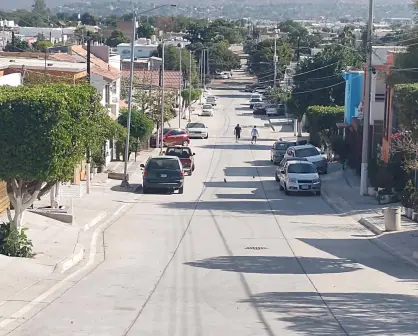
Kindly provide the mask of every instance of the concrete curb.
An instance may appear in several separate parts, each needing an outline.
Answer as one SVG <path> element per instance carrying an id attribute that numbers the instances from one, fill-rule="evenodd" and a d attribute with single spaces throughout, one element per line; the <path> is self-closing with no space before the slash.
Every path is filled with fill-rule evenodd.
<path id="1" fill-rule="evenodd" d="M 63 273 L 67 271 L 73 267 L 81 261 L 84 257 L 84 245 L 80 244 L 76 244 L 74 251 L 71 255 L 63 260 L 57 264 L 56 269 L 58 269 L 60 273 Z"/>
<path id="2" fill-rule="evenodd" d="M 372 232 L 377 235 L 384 233 L 384 231 L 383 231 L 379 228 L 373 224 L 368 220 L 365 218 L 361 217 L 360 220 L 358 220 L 359 223 L 368 229 Z"/>
<path id="3" fill-rule="evenodd" d="M 84 226 L 84 231 L 88 231 L 88 230 L 96 225 L 101 221 L 107 216 L 107 212 L 100 212 L 99 214 L 88 223 Z"/>

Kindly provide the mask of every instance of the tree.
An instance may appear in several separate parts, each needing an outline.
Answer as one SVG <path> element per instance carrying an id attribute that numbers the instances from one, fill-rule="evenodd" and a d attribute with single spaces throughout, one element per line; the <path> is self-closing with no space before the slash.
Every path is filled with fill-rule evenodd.
<path id="1" fill-rule="evenodd" d="M 187 108 L 199 99 L 201 95 L 201 90 L 199 89 L 192 88 L 190 91 L 189 88 L 185 88 L 185 89 L 181 91 L 181 95 L 183 104 L 183 110 Z"/>
<path id="2" fill-rule="evenodd" d="M 340 44 L 353 48 L 355 47 L 356 37 L 354 33 L 354 27 L 352 26 L 347 25 L 339 32 L 338 36 L 338 40 Z"/>
<path id="3" fill-rule="evenodd" d="M 149 117 L 149 116 L 142 111 L 136 108 L 132 108 L 131 112 L 130 135 L 134 138 L 138 140 L 143 140 L 148 138 L 152 134 L 153 126 L 153 121 Z M 118 123 L 126 128 L 127 128 L 128 108 L 123 108 L 120 112 L 118 119 Z"/>
<path id="4" fill-rule="evenodd" d="M 113 47 L 113 48 L 122 43 L 125 43 L 129 41 L 129 39 L 124 36 L 122 31 L 118 30 L 114 30 L 111 34 L 111 35 L 106 41 L 106 45 Z"/>
<path id="5" fill-rule="evenodd" d="M 0 179 L 7 183 L 7 189 L 10 201 L 15 211 L 14 218 L 8 211 L 9 219 L 14 230 L 21 230 L 23 212 L 31 206 L 37 197 L 42 195 L 58 182 L 67 181 L 72 178 L 75 166 L 84 158 L 87 147 L 93 151 L 102 146 L 105 140 L 112 138 L 115 122 L 108 117 L 107 112 L 100 103 L 101 98 L 93 87 L 86 84 L 71 85 L 65 84 L 46 84 L 14 87 L 3 86 L 0 90 L 0 117 L 4 129 L 0 133 Z M 90 105 L 90 109 L 85 108 Z"/>
<path id="6" fill-rule="evenodd" d="M 260 82 L 271 84 L 273 80 L 274 76 L 274 69 L 273 65 L 274 55 L 274 40 L 266 40 L 259 43 L 250 51 L 249 56 L 249 63 L 250 68 L 257 77 L 259 77 Z M 292 57 L 292 51 L 291 47 L 288 43 L 278 40 L 277 43 L 277 53 L 278 59 L 277 74 L 278 72 L 277 78 L 280 79 L 281 75 L 281 71 L 289 64 Z"/>
<path id="7" fill-rule="evenodd" d="M 82 14 L 80 18 L 81 24 L 84 25 L 96 26 L 98 23 L 97 19 L 89 13 L 87 11 L 86 13 Z"/>
<path id="8" fill-rule="evenodd" d="M 151 38 L 152 35 L 155 35 L 155 28 L 149 24 L 147 23 L 142 23 L 137 29 L 137 33 L 138 37 L 149 38 Z"/>
<path id="9" fill-rule="evenodd" d="M 336 123 L 343 122 L 344 118 L 344 106 L 310 106 L 307 110 L 306 116 L 307 120 L 307 129 L 310 134 L 310 142 L 320 147 L 322 137 L 324 137 L 329 141 L 334 134 L 337 128 Z"/>
<path id="10" fill-rule="evenodd" d="M 13 46 L 11 42 L 8 42 L 4 48 L 4 51 L 9 52 L 17 52 L 28 51 L 31 49 L 27 41 L 22 40 L 18 40 L 15 42 L 15 46 Z"/>
<path id="11" fill-rule="evenodd" d="M 292 92 L 291 105 L 291 113 L 295 115 L 300 121 L 309 106 L 340 106 L 344 105 L 345 99 L 345 82 L 342 76 L 342 71 L 346 71 L 347 67 L 356 68 L 360 68 L 362 61 L 361 56 L 354 50 L 335 45 L 325 47 L 323 51 L 315 56 L 300 63 L 294 76 L 294 87 Z"/>
<path id="12" fill-rule="evenodd" d="M 47 40 L 38 40 L 32 44 L 33 49 L 34 49 L 41 52 L 46 52 L 48 48 L 52 47 L 53 45 L 53 43 L 51 41 Z"/>

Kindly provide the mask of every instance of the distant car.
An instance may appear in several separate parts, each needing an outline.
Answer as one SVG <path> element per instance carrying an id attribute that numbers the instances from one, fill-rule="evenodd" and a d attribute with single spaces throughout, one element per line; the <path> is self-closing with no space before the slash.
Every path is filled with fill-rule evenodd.
<path id="1" fill-rule="evenodd" d="M 141 164 L 141 168 L 143 169 L 143 193 L 145 194 L 149 193 L 153 189 L 172 191 L 178 190 L 179 194 L 183 194 L 184 188 L 184 172 L 183 167 L 179 158 L 175 156 L 159 156 L 155 157 L 150 157 L 145 164 Z"/>
<path id="2" fill-rule="evenodd" d="M 288 141 L 276 141 L 273 145 L 271 149 L 271 161 L 275 164 L 280 163 L 284 156 L 287 150 L 290 146 L 294 146 L 298 143 L 296 141 L 292 142 Z"/>
<path id="3" fill-rule="evenodd" d="M 256 115 L 265 115 L 266 113 L 266 103 L 262 102 L 258 102 L 253 105 L 253 114 Z"/>
<path id="4" fill-rule="evenodd" d="M 328 163 L 326 158 L 317 147 L 312 145 L 308 144 L 304 145 L 293 146 L 288 148 L 284 157 L 287 158 L 291 157 L 296 158 L 296 157 L 300 158 L 301 157 L 306 158 L 310 162 L 314 164 L 317 169 L 319 173 L 327 174 Z"/>
<path id="5" fill-rule="evenodd" d="M 221 74 L 221 79 L 229 79 L 230 77 L 229 73 L 224 72 L 222 73 Z"/>
<path id="6" fill-rule="evenodd" d="M 180 145 L 187 146 L 189 145 L 190 141 L 190 139 L 187 131 L 183 129 L 174 129 L 166 128 L 168 129 L 163 129 L 163 142 L 164 146 Z M 156 133 L 151 136 L 150 141 L 150 146 L 152 147 L 156 147 L 157 134 Z"/>
<path id="7" fill-rule="evenodd" d="M 215 106 L 217 105 L 216 102 L 216 97 L 214 96 L 208 96 L 206 99 L 206 104 L 212 104 L 210 105 Z"/>
<path id="8" fill-rule="evenodd" d="M 189 175 L 193 175 L 192 174 L 195 169 L 194 156 L 195 155 L 189 147 L 183 146 L 173 146 L 171 147 L 167 147 L 166 152 L 165 150 L 165 155 L 170 156 L 175 156 L 179 158 L 182 164 L 184 171 L 188 172 Z"/>
<path id="9" fill-rule="evenodd" d="M 189 134 L 189 138 L 200 138 L 207 139 L 209 135 L 208 132 L 208 127 L 202 123 L 196 122 L 191 122 L 186 125 L 186 130 L 187 130 Z"/>
<path id="10" fill-rule="evenodd" d="M 245 88 L 245 92 L 253 92 L 254 87 L 255 89 L 255 84 L 248 84 L 250 85 L 246 85 Z"/>
<path id="11" fill-rule="evenodd" d="M 260 103 L 262 102 L 262 98 L 259 96 L 257 97 L 253 97 L 251 98 L 249 104 L 250 102 L 250 108 L 253 109 L 255 103 Z"/>
<path id="12" fill-rule="evenodd" d="M 308 161 L 289 161 L 281 168 L 279 172 L 276 176 L 276 180 L 278 180 L 281 190 L 284 190 L 286 195 L 288 195 L 292 192 L 312 192 L 317 195 L 321 195 L 321 181 L 317 170 L 314 164 Z"/>
<path id="13" fill-rule="evenodd" d="M 208 103 L 207 103 L 202 106 L 201 116 L 213 116 L 213 108 L 212 104 Z"/>

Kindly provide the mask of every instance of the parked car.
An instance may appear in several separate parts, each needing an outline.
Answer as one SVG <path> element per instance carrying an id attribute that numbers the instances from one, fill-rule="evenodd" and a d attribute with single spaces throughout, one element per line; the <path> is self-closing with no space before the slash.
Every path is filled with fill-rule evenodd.
<path id="1" fill-rule="evenodd" d="M 317 195 L 321 195 L 321 181 L 317 170 L 314 164 L 308 161 L 289 161 L 281 168 L 276 176 L 276 180 L 278 180 L 280 186 L 280 190 L 284 190 L 286 195 L 288 195 L 292 192 L 306 192 L 306 191 L 315 193 Z"/>
<path id="2" fill-rule="evenodd" d="M 256 115 L 265 115 L 266 113 L 266 103 L 262 102 L 257 102 L 259 103 L 255 103 L 253 107 L 253 114 Z"/>
<path id="3" fill-rule="evenodd" d="M 155 157 L 150 157 L 145 164 L 141 164 L 141 168 L 143 169 L 143 193 L 145 194 L 154 189 L 171 191 L 178 190 L 179 194 L 183 194 L 184 186 L 184 171 L 180 159 L 176 156 L 157 156 Z"/>
<path id="4" fill-rule="evenodd" d="M 279 140 L 274 143 L 271 149 L 271 161 L 275 164 L 280 163 L 284 157 L 288 148 L 291 146 L 296 146 L 298 142 L 294 141 L 293 142 L 289 141 L 281 141 Z"/>
<path id="5" fill-rule="evenodd" d="M 200 138 L 207 139 L 208 137 L 208 127 L 202 123 L 196 122 L 191 122 L 193 123 L 188 123 L 186 126 L 186 130 L 187 130 L 189 134 L 189 138 Z"/>
<path id="6" fill-rule="evenodd" d="M 288 148 L 284 157 L 303 157 L 314 164 L 317 169 L 319 173 L 327 174 L 328 163 L 326 158 L 317 147 L 312 145 L 308 144 L 304 145 L 293 146 Z"/>
<path id="7" fill-rule="evenodd" d="M 174 129 L 166 128 L 168 129 L 163 129 L 163 142 L 164 146 L 180 145 L 187 146 L 189 145 L 190 141 L 189 135 L 187 131 L 183 129 Z M 151 136 L 150 141 L 150 146 L 152 147 L 156 147 L 156 143 L 157 135 L 156 133 Z"/>
<path id="8" fill-rule="evenodd" d="M 207 97 L 206 100 L 206 104 L 212 104 L 210 105 L 215 106 L 217 105 L 216 102 L 216 97 L 211 95 Z"/>
<path id="9" fill-rule="evenodd" d="M 310 162 L 305 158 L 283 158 L 280 162 L 276 170 L 276 176 L 278 176 L 278 172 L 284 167 L 287 162 L 292 161 L 299 161 Z"/>
<path id="10" fill-rule="evenodd" d="M 253 92 L 253 91 L 256 86 L 256 84 L 248 84 L 250 85 L 246 85 L 245 88 L 245 92 Z"/>
<path id="11" fill-rule="evenodd" d="M 260 96 L 256 96 L 251 98 L 249 104 L 250 102 L 250 108 L 253 109 L 255 103 L 260 103 L 262 102 L 262 98 Z"/>
<path id="12" fill-rule="evenodd" d="M 212 104 L 208 103 L 207 103 L 202 106 L 201 116 L 213 116 L 213 108 Z"/>
<path id="13" fill-rule="evenodd" d="M 165 155 L 170 156 L 175 156 L 179 158 L 182 164 L 183 168 L 183 170 L 189 173 L 189 175 L 192 175 L 192 173 L 195 169 L 194 157 L 195 153 L 194 154 L 190 148 L 191 147 L 181 146 L 171 146 L 173 147 L 168 147 L 165 152 Z"/>

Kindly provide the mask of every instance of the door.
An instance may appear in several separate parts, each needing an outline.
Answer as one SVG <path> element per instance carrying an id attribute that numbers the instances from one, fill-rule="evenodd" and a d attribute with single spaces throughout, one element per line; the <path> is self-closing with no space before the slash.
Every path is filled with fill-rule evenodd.
<path id="1" fill-rule="evenodd" d="M 167 146 L 175 145 L 176 143 L 176 131 L 174 130 L 170 130 L 165 136 L 165 137 L 164 141 Z"/>

